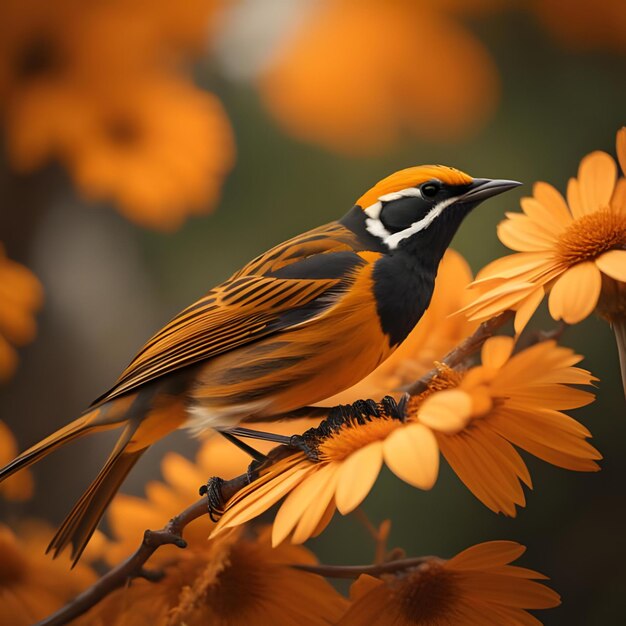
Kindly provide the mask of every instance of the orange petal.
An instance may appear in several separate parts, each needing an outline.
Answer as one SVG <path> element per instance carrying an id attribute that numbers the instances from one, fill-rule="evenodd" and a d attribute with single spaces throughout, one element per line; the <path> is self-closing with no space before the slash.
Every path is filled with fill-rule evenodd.
<path id="1" fill-rule="evenodd" d="M 572 221 L 572 216 L 565 200 L 559 191 L 551 185 L 545 182 L 536 182 L 533 188 L 533 193 L 536 200 L 545 207 L 549 209 L 554 218 L 560 223 L 567 227 Z"/>
<path id="2" fill-rule="evenodd" d="M 544 251 L 550 248 L 555 238 L 546 234 L 529 219 L 525 216 L 520 214 L 518 218 L 512 217 L 516 214 L 510 214 L 508 219 L 497 225 L 497 233 L 498 237 L 502 243 L 511 249 L 520 252 L 525 252 Z"/>
<path id="3" fill-rule="evenodd" d="M 396 429 L 385 441 L 383 445 L 384 459 L 389 468 L 402 480 L 418 488 L 426 490 L 432 488 L 437 478 L 439 466 L 439 450 L 437 442 L 431 430 L 422 424 L 411 424 L 403 428 Z"/>
<path id="4" fill-rule="evenodd" d="M 616 280 L 623 282 L 626 282 L 626 250 L 611 250 L 601 255 L 595 262 L 597 267 L 605 274 Z"/>
<path id="5" fill-rule="evenodd" d="M 457 570 L 484 570 L 505 565 L 517 559 L 525 552 L 526 548 L 522 545 L 516 542 L 503 540 L 485 542 L 471 547 L 461 552 L 447 562 L 447 567 L 451 567 Z"/>
<path id="6" fill-rule="evenodd" d="M 337 487 L 335 497 L 338 510 L 344 515 L 355 509 L 365 498 L 376 481 L 383 461 L 382 442 L 376 441 L 350 455 L 341 465 L 339 470 Z"/>
<path id="7" fill-rule="evenodd" d="M 567 226 L 569 222 L 568 220 L 563 220 L 560 214 L 555 214 L 550 208 L 542 204 L 536 198 L 522 198 L 520 202 L 523 211 L 537 226 L 542 228 L 547 232 L 551 233 L 554 237 L 558 236 Z"/>
<path id="8" fill-rule="evenodd" d="M 608 206 L 615 187 L 617 176 L 617 167 L 613 158 L 605 152 L 595 151 L 583 158 L 580 164 L 578 173 L 579 189 L 582 210 L 584 214 L 589 214 L 601 208 Z"/>
<path id="9" fill-rule="evenodd" d="M 455 434 L 465 427 L 472 414 L 472 400 L 469 394 L 459 389 L 451 389 L 438 392 L 427 398 L 419 409 L 418 416 L 420 422 L 431 429 L 448 434 Z"/>
<path id="10" fill-rule="evenodd" d="M 550 313 L 555 320 L 562 319 L 569 324 L 575 324 L 586 318 L 595 309 L 601 289 L 601 274 L 594 262 L 588 261 L 573 266 L 563 273 L 557 280 L 550 293 L 549 300 L 549 307 Z"/>
<path id="11" fill-rule="evenodd" d="M 535 291 L 531 292 L 522 302 L 516 312 L 514 323 L 514 327 L 516 335 L 520 335 L 544 298 L 545 292 L 543 287 L 538 287 Z"/>
<path id="12" fill-rule="evenodd" d="M 481 360 L 483 365 L 495 369 L 499 369 L 507 362 L 511 355 L 515 344 L 513 338 L 505 336 L 499 336 L 488 339 L 483 346 L 481 353 Z"/>

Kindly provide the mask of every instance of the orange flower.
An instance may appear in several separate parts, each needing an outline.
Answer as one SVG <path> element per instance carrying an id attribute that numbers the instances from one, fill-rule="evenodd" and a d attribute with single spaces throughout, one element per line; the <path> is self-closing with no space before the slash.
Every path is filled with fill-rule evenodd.
<path id="1" fill-rule="evenodd" d="M 13 626 L 28 626 L 52 613 L 74 597 L 96 579 L 94 572 L 82 562 L 70 571 L 70 561 L 62 555 L 59 559 L 52 560 L 45 553 L 52 531 L 40 523 L 24 524 L 18 536 L 5 525 L 0 525 L 0 610 L 2 624 Z"/>
<path id="2" fill-rule="evenodd" d="M 87 615 L 90 625 L 119 626 L 129 624 L 149 624 L 153 626 L 200 625 L 231 626 L 301 624 L 313 626 L 335 623 L 345 611 L 347 602 L 320 576 L 291 568 L 290 564 L 315 564 L 316 560 L 312 553 L 301 547 L 285 545 L 274 549 L 270 545 L 269 532 L 263 531 L 256 537 L 247 537 L 239 529 L 216 539 L 193 545 L 184 550 L 178 550 L 167 566 L 165 576 L 158 584 L 136 579 L 131 586 L 114 592 Z"/>
<path id="3" fill-rule="evenodd" d="M 470 547 L 449 560 L 430 558 L 419 566 L 394 574 L 384 574 L 379 578 L 363 575 L 351 586 L 351 606 L 339 622 L 338 626 L 384 626 L 391 624 L 398 626 L 456 626 L 460 624 L 504 624 L 524 626 L 540 625 L 539 621 L 528 613 L 525 609 L 546 609 L 560 605 L 559 595 L 535 580 L 546 579 L 542 574 L 509 564 L 526 551 L 523 545 L 509 541 L 492 541 Z"/>
<path id="4" fill-rule="evenodd" d="M 234 143 L 226 116 L 218 100 L 212 95 L 194 88 L 185 82 L 163 77 L 155 78 L 129 84 L 127 92 L 111 94 L 86 117 L 72 144 L 67 146 L 69 165 L 79 185 L 87 196 L 94 199 L 116 199 L 122 213 L 142 225 L 167 230 L 177 228 L 189 214 L 201 214 L 209 211 L 217 198 L 225 176 L 233 165 Z"/>
<path id="5" fill-rule="evenodd" d="M 439 268 L 430 305 L 419 323 L 395 352 L 373 372 L 351 388 L 318 404 L 325 406 L 333 406 L 352 403 L 361 398 L 378 398 L 387 395 L 399 396 L 398 392 L 404 387 L 416 381 L 432 367 L 434 361 L 440 359 L 463 339 L 473 332 L 478 323 L 468 321 L 464 316 L 450 316 L 468 301 L 469 297 L 466 288 L 472 279 L 471 271 L 465 259 L 456 251 L 449 249 L 444 256 Z"/>
<path id="6" fill-rule="evenodd" d="M 562 0 L 535 0 L 529 4 L 529 8 L 536 13 L 542 24 L 548 29 L 566 46 L 578 49 L 606 49 L 621 53 L 626 53 L 626 4 L 621 0 L 601 0 L 591 3 L 586 0 L 568 0 L 565 12 Z"/>
<path id="7" fill-rule="evenodd" d="M 455 139 L 474 130 L 490 116 L 498 98 L 498 80 L 493 61 L 482 44 L 455 19 L 436 2 L 340 0 L 327 0 L 316 4 L 302 20 L 299 28 L 279 44 L 272 63 L 260 81 L 261 94 L 270 110 L 287 130 L 298 137 L 341 152 L 354 153 L 381 151 L 408 131 L 418 136 L 439 141 Z M 437 77 L 444 77 L 446 88 L 437 88 Z"/>
<path id="8" fill-rule="evenodd" d="M 181 61 L 192 51 L 199 51 L 201 35 L 209 20 L 214 27 L 222 0 L 196 0 L 182 8 L 171 0 L 148 3 L 143 0 L 116 0 L 104 3 L 83 3 L 78 0 L 61 0 L 52 4 L 43 0 L 7 1 L 0 9 L 0 110 L 6 127 L 8 155 L 15 169 L 31 171 L 55 156 L 67 166 L 86 195 L 96 200 L 116 200 L 124 214 L 140 224 L 166 230 L 178 227 L 188 215 L 208 212 L 217 200 L 223 179 L 232 166 L 234 151 L 232 135 L 224 111 L 213 95 L 196 89 L 180 71 Z"/>
<path id="9" fill-rule="evenodd" d="M 0 486 L 0 495 L 8 500 L 19 501 L 27 500 L 31 498 L 34 490 L 34 483 L 32 473 L 28 470 L 22 470 L 2 483 Z M 0 419 L 0 467 L 5 465 L 17 456 L 18 451 L 15 439 L 11 431 L 4 422 Z"/>
<path id="10" fill-rule="evenodd" d="M 7 258 L 2 245 L 0 243 L 0 381 L 6 381 L 14 372 L 17 365 L 17 354 L 12 345 L 20 346 L 33 340 L 36 330 L 34 314 L 41 306 L 43 298 L 43 292 L 41 284 L 32 272 L 24 266 Z"/>
<path id="11" fill-rule="evenodd" d="M 478 275 L 474 285 L 482 293 L 463 310 L 471 320 L 480 321 L 487 319 L 506 309 L 516 309 L 515 329 L 521 331 L 541 302 L 546 291 L 550 291 L 548 304 L 552 317 L 570 323 L 580 322 L 596 308 L 604 283 L 607 288 L 623 292 L 621 304 L 616 307 L 626 315 L 626 290 L 623 285 L 626 281 L 626 178 L 618 179 L 615 161 L 605 152 L 592 152 L 581 161 L 577 179 L 570 179 L 567 191 L 567 201 L 549 184 L 541 182 L 535 184 L 533 197 L 522 199 L 523 214 L 509 213 L 506 220 L 498 226 L 498 236 L 503 243 L 518 253 L 497 260 L 486 266 Z M 618 133 L 617 149 L 622 169 L 626 168 L 626 127 Z"/>
<path id="12" fill-rule="evenodd" d="M 572 384 L 589 384 L 595 379 L 586 371 L 573 366 L 582 358 L 550 341 L 538 344 L 512 356 L 514 341 L 507 337 L 496 337 L 485 343 L 482 353 L 482 364 L 462 373 L 443 368 L 425 393 L 411 399 L 405 421 L 388 413 L 375 417 L 363 414 L 344 421 L 330 421 L 305 441 L 318 456 L 318 462 L 311 461 L 301 452 L 290 455 L 261 470 L 259 478 L 231 498 L 213 533 L 250 521 L 287 495 L 275 518 L 272 537 L 275 546 L 291 534 L 293 543 L 301 543 L 324 530 L 337 508 L 343 515 L 351 512 L 363 501 L 376 481 L 383 462 L 402 480 L 420 489 L 431 489 L 437 479 L 440 451 L 467 487 L 489 508 L 514 517 L 517 505 L 525 505 L 522 483 L 531 486 L 529 471 L 514 446 L 519 447 L 552 464 L 576 471 L 596 471 L 599 454 L 585 439 L 590 435 L 586 428 L 560 411 L 582 406 L 592 401 L 594 395 L 568 386 Z"/>

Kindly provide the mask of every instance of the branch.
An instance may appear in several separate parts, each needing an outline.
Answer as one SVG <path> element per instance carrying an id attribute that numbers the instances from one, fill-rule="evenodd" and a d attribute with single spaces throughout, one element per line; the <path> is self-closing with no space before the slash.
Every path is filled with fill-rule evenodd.
<path id="1" fill-rule="evenodd" d="M 144 570 L 144 566 L 147 561 L 157 549 L 164 545 L 175 545 L 180 548 L 184 548 L 188 545 L 181 535 L 184 529 L 190 522 L 208 513 L 206 500 L 202 498 L 174 517 L 159 531 L 146 530 L 141 545 L 129 558 L 109 571 L 93 585 L 55 613 L 40 622 L 35 626 L 59 626 L 67 623 L 86 612 L 96 604 L 116 589 L 125 586 L 129 580 L 138 577 L 143 577 L 153 581 L 159 580 L 163 574 L 158 572 L 151 572 Z"/>
<path id="2" fill-rule="evenodd" d="M 417 567 L 426 563 L 434 561 L 439 562 L 443 561 L 439 557 L 431 556 L 419 557 L 395 560 L 380 564 L 368 565 L 347 566 L 327 565 L 307 565 L 301 564 L 293 565 L 291 567 L 330 578 L 354 579 L 358 578 L 361 574 L 367 574 L 373 576 L 379 576 L 386 573 L 392 573 L 401 570 Z"/>
<path id="3" fill-rule="evenodd" d="M 510 320 L 513 316 L 513 311 L 504 311 L 503 313 L 480 324 L 474 333 L 454 348 L 442 359 L 442 363 L 453 369 L 460 365 L 471 355 L 478 351 L 487 340 L 494 335 L 497 330 Z M 411 395 L 418 395 L 428 388 L 428 383 L 439 374 L 438 368 L 433 368 L 405 390 Z"/>

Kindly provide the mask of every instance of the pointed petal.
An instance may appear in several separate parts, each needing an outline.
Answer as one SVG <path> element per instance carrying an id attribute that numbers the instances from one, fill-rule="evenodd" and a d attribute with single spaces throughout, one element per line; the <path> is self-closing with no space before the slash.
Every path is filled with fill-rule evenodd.
<path id="1" fill-rule="evenodd" d="M 537 182 L 533 188 L 533 193 L 536 200 L 550 211 L 554 218 L 565 227 L 569 225 L 572 221 L 572 216 L 565 200 L 559 191 L 551 185 L 545 182 Z"/>
<path id="2" fill-rule="evenodd" d="M 538 287 L 535 291 L 531 292 L 522 302 L 516 312 L 514 323 L 514 327 L 516 335 L 520 335 L 534 314 L 544 298 L 545 292 L 544 287 Z"/>
<path id="3" fill-rule="evenodd" d="M 616 150 L 622 173 L 626 174 L 626 125 L 618 131 L 616 139 Z"/>
<path id="4" fill-rule="evenodd" d="M 573 266 L 563 273 L 553 286 L 549 298 L 549 309 L 552 316 L 555 320 L 561 319 L 570 324 L 575 324 L 586 318 L 595 309 L 600 293 L 602 280 L 600 272 L 594 262 L 586 261 Z"/>
<path id="5" fill-rule="evenodd" d="M 519 558 L 526 550 L 525 546 L 513 541 L 499 540 L 494 541 L 490 541 L 475 545 L 461 552 L 448 561 L 446 567 L 458 570 L 483 570 L 506 565 Z"/>

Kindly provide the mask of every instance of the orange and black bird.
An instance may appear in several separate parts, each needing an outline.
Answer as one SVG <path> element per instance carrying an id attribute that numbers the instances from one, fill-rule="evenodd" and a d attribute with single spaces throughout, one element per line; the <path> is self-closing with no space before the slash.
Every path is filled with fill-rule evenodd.
<path id="1" fill-rule="evenodd" d="M 240 422 L 278 420 L 346 389 L 368 375 L 398 347 L 422 317 L 430 301 L 440 260 L 464 217 L 482 201 L 521 184 L 510 180 L 475 179 L 457 169 L 441 166 L 419 166 L 398 171 L 370 188 L 344 217 L 286 241 L 259 256 L 179 314 L 146 343 L 109 391 L 98 398 L 80 417 L 21 454 L 0 471 L 0 481 L 78 437 L 100 430 L 120 428 L 122 432 L 104 467 L 67 516 L 49 546 L 56 554 L 71 543 L 73 559 L 78 559 L 108 505 L 130 470 L 150 445 L 180 426 L 196 432 L 211 428 L 231 436 Z"/>

